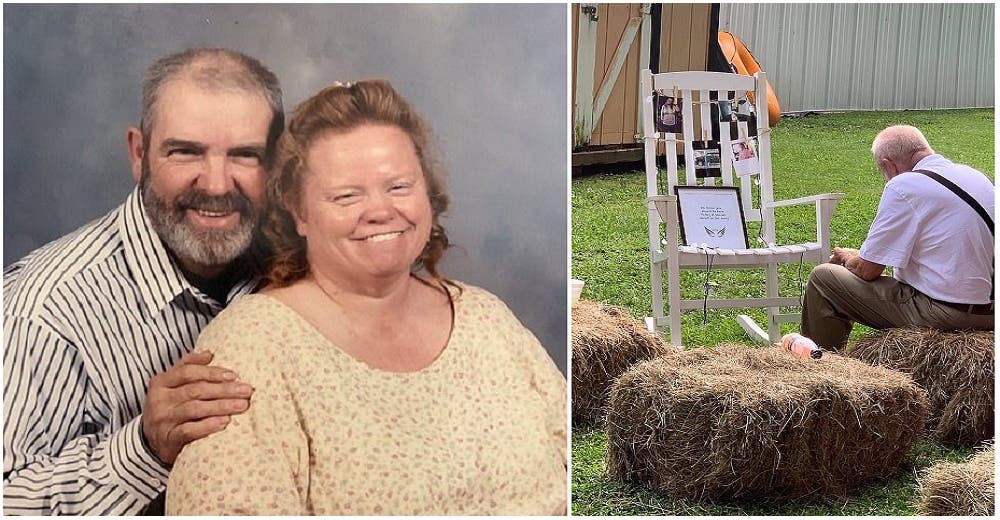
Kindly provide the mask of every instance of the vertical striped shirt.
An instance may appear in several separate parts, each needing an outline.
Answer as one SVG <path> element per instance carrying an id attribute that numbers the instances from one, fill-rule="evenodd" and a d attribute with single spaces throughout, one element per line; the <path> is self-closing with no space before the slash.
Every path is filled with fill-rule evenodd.
<path id="1" fill-rule="evenodd" d="M 149 378 L 167 369 L 193 348 L 199 333 L 224 307 L 186 281 L 150 224 L 137 188 L 119 208 L 73 232 L 36 250 L 4 270 L 3 289 L 4 514 L 136 514 L 165 488 L 168 472 L 144 444 L 140 423 Z M 226 303 L 256 288 L 248 277 L 231 289 Z"/>

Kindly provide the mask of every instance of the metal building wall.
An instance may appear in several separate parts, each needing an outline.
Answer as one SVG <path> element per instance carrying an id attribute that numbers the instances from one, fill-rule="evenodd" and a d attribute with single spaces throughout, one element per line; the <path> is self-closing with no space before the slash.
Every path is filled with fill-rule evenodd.
<path id="1" fill-rule="evenodd" d="M 994 5 L 990 4 L 721 4 L 719 30 L 727 30 L 743 40 L 760 63 L 777 93 L 783 112 L 814 110 L 880 110 L 994 107 Z"/>

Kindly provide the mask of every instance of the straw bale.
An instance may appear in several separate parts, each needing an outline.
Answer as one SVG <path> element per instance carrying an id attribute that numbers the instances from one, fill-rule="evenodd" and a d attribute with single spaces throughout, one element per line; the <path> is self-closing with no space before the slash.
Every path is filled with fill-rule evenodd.
<path id="1" fill-rule="evenodd" d="M 612 382 L 634 364 L 662 355 L 675 355 L 676 349 L 663 343 L 660 339 L 646 329 L 643 323 L 634 317 L 624 308 L 581 299 L 572 312 L 572 420 L 579 423 L 603 420 L 608 395 Z"/>
<path id="2" fill-rule="evenodd" d="M 948 332 L 924 328 L 885 329 L 861 339 L 848 347 L 846 355 L 876 365 L 907 373 L 927 391 L 930 403 L 926 434 L 932 439 L 949 444 L 963 446 L 974 446 L 994 437 L 994 331 L 962 331 Z"/>
<path id="3" fill-rule="evenodd" d="M 941 462 L 927 469 L 919 480 L 920 490 L 917 514 L 939 516 L 961 516 L 972 515 L 993 516 L 995 507 L 994 494 L 994 447 L 990 446 L 971 457 L 968 461 L 961 463 Z"/>
<path id="4" fill-rule="evenodd" d="M 621 376 L 612 389 L 606 423 L 609 447 L 608 468 L 610 476 L 683 498 L 737 498 L 743 496 L 767 496 L 778 499 L 797 498 L 815 494 L 841 497 L 870 479 L 893 475 L 914 443 L 927 415 L 926 394 L 907 375 L 829 353 L 819 360 L 799 360 L 774 348 L 759 348 L 726 344 L 715 347 L 686 351 L 675 360 L 657 359 L 639 364 Z"/>

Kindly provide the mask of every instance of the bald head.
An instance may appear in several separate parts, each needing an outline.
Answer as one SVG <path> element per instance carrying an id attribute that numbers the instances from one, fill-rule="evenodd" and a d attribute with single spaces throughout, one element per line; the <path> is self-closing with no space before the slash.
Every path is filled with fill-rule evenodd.
<path id="1" fill-rule="evenodd" d="M 925 157 L 934 153 L 920 130 L 912 126 L 904 125 L 898 125 L 886 128 L 875 137 L 872 146 L 872 152 L 878 169 L 886 176 L 887 180 L 902 172 L 911 171 L 916 164 Z"/>

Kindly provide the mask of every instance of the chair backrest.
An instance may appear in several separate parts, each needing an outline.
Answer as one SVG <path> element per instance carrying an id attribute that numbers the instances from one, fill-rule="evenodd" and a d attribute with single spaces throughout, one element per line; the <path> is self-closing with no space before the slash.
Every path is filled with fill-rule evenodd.
<path id="1" fill-rule="evenodd" d="M 773 209 L 761 210 L 761 205 L 773 202 L 773 192 L 770 133 L 768 118 L 766 82 L 764 71 L 751 76 L 727 73 L 693 71 L 653 74 L 647 69 L 641 73 L 647 195 L 673 195 L 675 185 L 714 185 L 739 186 L 746 221 L 762 222 L 761 236 L 767 242 L 775 241 Z M 747 112 L 737 107 L 752 105 L 756 121 L 757 156 L 759 161 L 759 174 L 743 177 L 739 176 L 734 169 L 732 146 L 751 135 L 747 121 L 720 121 L 719 101 L 729 102 L 732 112 Z M 695 143 L 713 139 L 712 128 L 718 127 L 721 178 L 697 178 L 695 171 Z M 664 108 L 656 105 L 655 101 L 667 97 L 680 101 L 680 112 L 669 120 L 677 124 L 676 115 L 680 116 L 681 132 L 657 132 L 655 119 Z M 659 143 L 664 143 L 666 170 L 661 174 L 656 161 Z M 679 170 L 679 158 L 682 153 L 685 159 L 683 174 Z"/>

